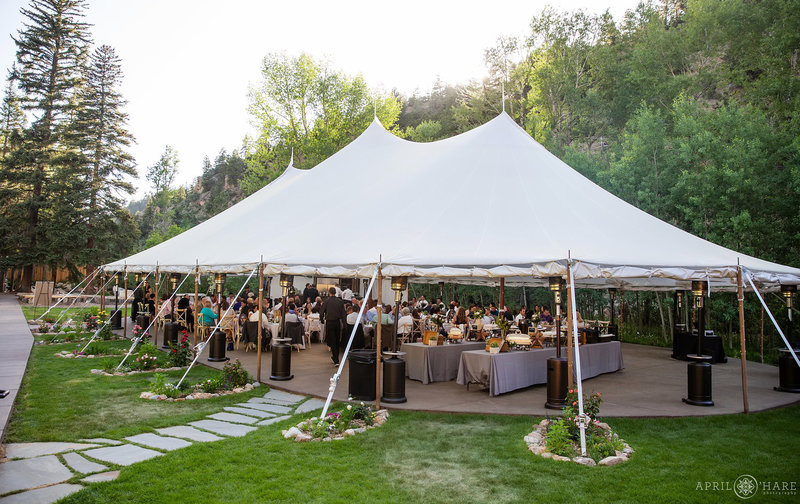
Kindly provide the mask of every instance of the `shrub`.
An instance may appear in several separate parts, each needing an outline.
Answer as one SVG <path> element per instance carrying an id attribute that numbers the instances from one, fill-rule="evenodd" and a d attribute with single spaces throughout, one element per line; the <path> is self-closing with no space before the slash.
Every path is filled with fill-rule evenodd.
<path id="1" fill-rule="evenodd" d="M 98 334 L 98 337 L 103 340 L 110 340 L 114 338 L 114 335 L 109 324 L 105 324 L 102 328 Z"/>
<path id="2" fill-rule="evenodd" d="M 546 445 L 548 450 L 555 454 L 572 458 L 575 452 L 567 423 L 562 418 L 550 424 L 547 432 Z"/>
<path id="3" fill-rule="evenodd" d="M 228 362 L 225 364 L 222 371 L 223 375 L 223 383 L 224 387 L 230 389 L 243 386 L 252 381 L 250 375 L 246 370 L 242 369 L 240 361 L 237 359 L 234 363 Z"/>
<path id="4" fill-rule="evenodd" d="M 203 392 L 210 393 L 215 393 L 223 388 L 223 380 L 221 376 L 216 378 L 208 379 L 203 382 L 199 384 Z"/>
<path id="5" fill-rule="evenodd" d="M 577 389 L 570 389 L 566 397 L 567 406 L 562 409 L 562 417 L 569 430 L 572 439 L 577 440 L 580 434 L 580 430 L 576 423 L 579 412 L 578 403 L 578 396 Z M 599 405 L 602 400 L 601 393 L 595 392 L 587 396 L 584 393 L 583 404 L 584 413 L 590 417 L 591 421 L 592 430 L 597 429 L 597 417 L 599 413 Z M 592 435 L 589 428 L 586 435 Z"/>
<path id="6" fill-rule="evenodd" d="M 615 455 L 616 451 L 621 451 L 624 447 L 622 442 L 615 436 L 595 436 L 592 440 L 591 444 L 587 441 L 587 454 L 596 462 L 606 457 Z"/>
<path id="7" fill-rule="evenodd" d="M 171 366 L 181 367 L 185 366 L 190 362 L 192 354 L 186 331 L 183 331 L 178 345 L 176 346 L 169 342 L 170 351 L 167 358 Z"/>
<path id="8" fill-rule="evenodd" d="M 135 370 L 145 370 L 152 369 L 157 367 L 157 358 L 146 353 L 142 355 L 137 357 L 131 364 L 131 368 Z"/>
<path id="9" fill-rule="evenodd" d="M 151 382 L 150 391 L 155 394 L 162 395 L 173 398 L 179 398 L 182 394 L 182 390 L 176 386 L 175 384 L 166 382 L 166 375 L 159 373 L 155 373 L 153 381 Z"/>
<path id="10" fill-rule="evenodd" d="M 38 332 L 41 334 L 45 334 L 49 332 L 51 328 L 51 326 L 47 323 L 43 323 L 39 325 L 39 327 Z"/>
<path id="11" fill-rule="evenodd" d="M 107 346 L 99 344 L 95 342 L 90 343 L 83 352 L 83 353 L 87 355 L 100 355 L 104 354 L 108 352 Z"/>
<path id="12" fill-rule="evenodd" d="M 149 343 L 145 343 L 140 346 L 139 345 L 139 349 L 138 353 L 141 354 L 147 354 L 154 355 L 158 353 L 158 348 L 156 345 Z"/>

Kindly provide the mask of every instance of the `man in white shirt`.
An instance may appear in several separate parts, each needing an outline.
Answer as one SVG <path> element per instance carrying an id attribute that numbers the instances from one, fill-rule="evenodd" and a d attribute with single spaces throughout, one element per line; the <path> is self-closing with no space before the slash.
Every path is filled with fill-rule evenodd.
<path id="1" fill-rule="evenodd" d="M 429 303 L 425 299 L 424 295 L 421 295 L 419 299 L 416 304 L 416 308 L 421 310 L 427 307 Z"/>
<path id="2" fill-rule="evenodd" d="M 341 298 L 342 296 L 342 291 L 338 283 L 334 285 L 335 289 L 335 296 Z"/>
<path id="3" fill-rule="evenodd" d="M 353 296 L 353 292 L 349 287 L 347 288 L 341 292 L 341 296 L 343 300 L 348 301 L 352 301 Z"/>
<path id="4" fill-rule="evenodd" d="M 409 308 L 403 308 L 401 311 L 401 315 L 399 319 L 398 318 L 397 333 L 399 335 L 406 334 L 410 334 L 413 328 L 413 319 L 410 312 Z"/>

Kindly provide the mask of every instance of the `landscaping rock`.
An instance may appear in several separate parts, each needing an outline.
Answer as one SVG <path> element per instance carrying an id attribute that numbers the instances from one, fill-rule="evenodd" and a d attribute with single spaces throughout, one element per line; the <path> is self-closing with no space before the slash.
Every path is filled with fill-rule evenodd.
<path id="1" fill-rule="evenodd" d="M 617 456 L 611 456 L 604 458 L 598 462 L 598 465 L 605 466 L 613 466 L 625 461 L 625 459 L 621 457 Z"/>
<path id="2" fill-rule="evenodd" d="M 611 429 L 610 426 L 606 423 L 605 422 L 601 422 L 597 425 L 602 429 L 608 431 L 612 430 Z"/>
<path id="3" fill-rule="evenodd" d="M 383 425 L 386 421 L 386 418 L 381 416 L 376 416 L 374 420 L 374 424 L 377 426 Z"/>
<path id="4" fill-rule="evenodd" d="M 140 394 L 140 398 L 143 399 L 151 399 L 151 398 L 153 394 L 150 392 L 143 392 Z"/>
<path id="5" fill-rule="evenodd" d="M 546 451 L 546 448 L 542 446 L 536 445 L 529 445 L 529 450 L 533 453 L 537 455 L 541 454 Z"/>
<path id="6" fill-rule="evenodd" d="M 551 452 L 543 451 L 540 455 L 544 458 L 548 459 L 553 457 L 553 455 Z"/>
<path id="7" fill-rule="evenodd" d="M 287 439 L 292 438 L 296 438 L 296 436 L 302 434 L 302 432 L 296 427 L 291 427 L 290 429 L 282 431 L 282 433 L 283 437 Z"/>
<path id="8" fill-rule="evenodd" d="M 357 433 L 362 433 L 366 431 L 366 428 L 364 427 L 361 427 L 354 429 L 354 432 Z"/>
<path id="9" fill-rule="evenodd" d="M 253 382 L 252 387 L 255 388 L 260 387 L 261 385 L 261 383 L 257 382 Z"/>
<path id="10" fill-rule="evenodd" d="M 249 391 L 253 389 L 253 385 L 248 383 L 248 384 L 245 385 L 243 389 L 245 390 L 243 391 Z"/>
<path id="11" fill-rule="evenodd" d="M 572 460 L 568 457 L 566 457 L 558 455 L 553 454 L 552 457 L 553 460 L 560 461 L 564 461 L 568 462 Z"/>
<path id="12" fill-rule="evenodd" d="M 310 441 L 313 437 L 309 434 L 304 433 L 300 432 L 295 438 L 295 442 L 303 442 Z"/>
<path id="13" fill-rule="evenodd" d="M 550 420 L 544 419 L 538 424 L 542 427 L 545 428 L 548 426 Z"/>
<path id="14" fill-rule="evenodd" d="M 524 439 L 527 444 L 538 444 L 542 441 L 542 436 L 537 432 L 532 432 L 532 433 L 525 437 Z"/>
<path id="15" fill-rule="evenodd" d="M 577 463 L 582 465 L 589 466 L 593 466 L 597 465 L 594 460 L 588 457 L 577 456 L 579 457 L 574 457 L 572 460 Z"/>

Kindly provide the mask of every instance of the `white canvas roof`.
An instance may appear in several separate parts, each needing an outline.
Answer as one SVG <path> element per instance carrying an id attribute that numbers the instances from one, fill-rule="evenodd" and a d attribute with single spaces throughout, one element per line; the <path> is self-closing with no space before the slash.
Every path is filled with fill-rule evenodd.
<path id="1" fill-rule="evenodd" d="M 161 271 L 190 272 L 198 263 L 202 272 L 251 272 L 262 260 L 267 274 L 287 273 L 310 276 L 347 277 L 370 277 L 380 262 L 385 276 L 409 275 L 423 281 L 496 282 L 499 277 L 507 277 L 507 285 L 543 284 L 548 276 L 565 274 L 569 258 L 576 281 L 580 286 L 661 289 L 688 288 L 690 280 L 708 280 L 712 288 L 733 289 L 738 260 L 764 288 L 774 288 L 781 283 L 800 283 L 800 269 L 760 260 L 708 242 L 664 222 L 619 199 L 575 171 L 536 142 L 504 112 L 488 123 L 455 137 L 429 143 L 415 143 L 398 138 L 384 129 L 377 119 L 353 142 L 309 171 L 289 167 L 279 178 L 239 203 L 178 236 L 132 256 L 106 265 L 109 270 L 151 271 L 159 264 Z"/>

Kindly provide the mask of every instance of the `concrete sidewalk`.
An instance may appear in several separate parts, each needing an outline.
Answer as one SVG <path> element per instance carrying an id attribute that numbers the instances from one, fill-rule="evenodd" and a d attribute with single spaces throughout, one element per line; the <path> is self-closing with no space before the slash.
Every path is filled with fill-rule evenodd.
<path id="1" fill-rule="evenodd" d="M 23 377 L 34 340 L 17 299 L 13 294 L 0 294 L 0 389 L 6 389 L 10 391 L 9 395 L 4 398 L 0 399 L 0 442 L 4 442 L 8 421 L 11 414 L 13 405 Z"/>

